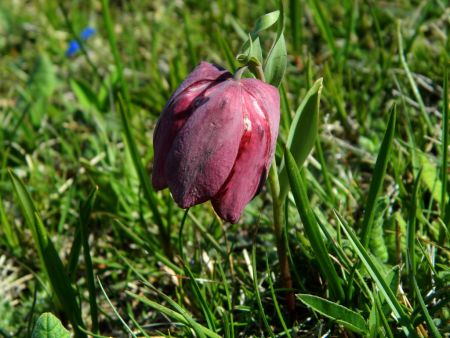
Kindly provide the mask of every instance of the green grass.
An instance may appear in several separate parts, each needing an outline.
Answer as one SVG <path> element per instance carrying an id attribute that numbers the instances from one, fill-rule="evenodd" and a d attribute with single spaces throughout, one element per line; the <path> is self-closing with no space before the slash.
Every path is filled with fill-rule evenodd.
<path id="1" fill-rule="evenodd" d="M 0 3 L 0 290 L 0 337 L 29 337 L 41 313 L 52 312 L 75 337 L 97 336 L 280 337 L 312 336 L 437 337 L 450 334 L 450 279 L 448 135 L 449 2 L 445 1 L 284 1 L 284 28 L 276 23 L 258 34 L 254 33 L 276 17 L 275 13 L 256 24 L 258 18 L 279 8 L 279 1 L 55 1 L 4 1 Z M 278 202 L 284 211 L 274 235 L 271 189 L 268 184 L 247 208 L 238 225 L 222 223 L 208 203 L 183 211 L 176 206 L 168 191 L 154 192 L 150 182 L 153 153 L 152 135 L 158 117 L 171 93 L 201 59 L 235 70 L 239 65 L 236 58 L 251 31 L 252 45 L 261 42 L 261 54 L 269 80 L 278 83 L 284 48 L 282 37 L 286 38 L 287 68 L 280 86 L 282 112 L 276 159 L 280 174 Z M 292 277 L 292 290 L 284 289 L 275 240 L 284 241 Z M 69 41 L 89 24 L 97 30 L 74 57 L 64 55 Z M 295 313 L 289 310 L 287 298 L 295 293 Z"/>

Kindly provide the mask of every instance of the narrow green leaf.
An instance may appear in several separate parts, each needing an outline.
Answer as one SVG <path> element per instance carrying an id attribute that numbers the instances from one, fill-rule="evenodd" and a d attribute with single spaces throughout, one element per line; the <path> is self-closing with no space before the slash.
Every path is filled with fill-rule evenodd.
<path id="1" fill-rule="evenodd" d="M 31 121 L 37 127 L 40 123 L 42 118 L 47 110 L 46 107 L 49 99 L 55 90 L 57 81 L 55 67 L 46 53 L 41 53 L 36 57 L 34 66 L 29 78 L 24 95 L 19 98 L 18 103 L 18 107 L 20 111 L 24 111 L 28 110 L 28 105 L 29 105 Z"/>
<path id="2" fill-rule="evenodd" d="M 279 1 L 280 11 L 280 20 L 278 24 L 278 29 L 277 36 L 273 45 L 267 57 L 264 68 L 265 77 L 266 81 L 276 87 L 280 85 L 285 73 L 287 66 L 287 53 L 285 40 L 284 35 L 284 9 L 282 1 Z"/>
<path id="3" fill-rule="evenodd" d="M 283 317 L 283 315 L 279 306 L 276 296 L 274 288 L 270 269 L 269 264 L 268 257 L 266 254 L 266 269 L 267 277 L 272 298 L 272 301 L 276 311 L 284 332 L 288 338 L 291 338 L 291 335 Z"/>
<path id="4" fill-rule="evenodd" d="M 303 2 L 298 0 L 289 0 L 289 13 L 291 26 L 292 40 L 294 51 L 296 55 L 300 55 L 301 47 L 303 40 L 302 10 Z"/>
<path id="5" fill-rule="evenodd" d="M 368 330 L 366 322 L 362 316 L 358 313 L 341 305 L 322 298 L 317 296 L 306 294 L 298 294 L 297 297 L 300 300 L 306 305 L 310 307 L 315 311 L 318 312 L 327 317 L 334 320 L 348 329 L 356 333 L 361 334 L 367 334 Z"/>
<path id="6" fill-rule="evenodd" d="M 417 336 L 409 318 L 401 305 L 396 298 L 394 293 L 387 283 L 384 276 L 378 269 L 369 254 L 353 232 L 339 214 L 335 211 L 336 218 L 345 233 L 356 253 L 372 278 L 377 285 L 379 290 L 384 297 L 398 323 L 401 325 L 403 330 L 408 337 L 417 337 Z"/>
<path id="7" fill-rule="evenodd" d="M 430 330 L 432 333 L 433 337 L 437 338 L 441 338 L 442 336 L 440 333 L 429 312 L 421 294 L 419 286 L 418 287 L 416 276 L 414 275 L 412 279 L 413 280 L 413 284 L 416 296 L 419 302 L 420 309 Z"/>
<path id="8" fill-rule="evenodd" d="M 382 187 L 385 175 L 395 133 L 396 118 L 397 114 L 395 105 L 392 106 L 386 131 L 378 154 L 369 191 L 365 209 L 364 218 L 362 224 L 362 231 L 361 236 L 363 245 L 366 249 L 368 246 L 369 240 L 372 233 L 372 228 L 375 211 L 377 197 Z"/>
<path id="9" fill-rule="evenodd" d="M 114 30 L 109 8 L 109 0 L 101 0 L 101 3 L 103 20 L 107 34 L 109 43 L 114 60 L 117 72 L 118 81 L 120 85 L 120 88 L 127 103 L 130 101 L 128 87 L 127 83 L 124 78 L 124 67 L 122 62 L 117 44 Z"/>
<path id="10" fill-rule="evenodd" d="M 128 106 L 124 107 L 124 103 L 123 100 L 119 100 L 119 109 L 124 129 L 126 143 L 131 155 L 135 169 L 139 177 L 139 180 L 143 190 L 144 195 L 152 212 L 152 216 L 154 221 L 158 227 L 161 245 L 167 255 L 171 256 L 170 239 L 164 226 L 158 207 L 158 203 L 156 195 L 151 185 L 148 174 L 145 170 L 141 160 L 131 129 L 128 116 L 129 117 Z"/>
<path id="11" fill-rule="evenodd" d="M 77 326 L 84 327 L 81 315 L 81 311 L 76 299 L 75 294 L 65 270 L 62 262 L 56 251 L 50 238 L 49 238 L 44 225 L 39 215 L 36 211 L 34 204 L 23 183 L 12 171 L 9 171 L 11 181 L 16 195 L 26 222 L 32 233 L 34 242 L 40 259 L 58 301 L 73 325 L 76 337 L 87 337 Z"/>
<path id="12" fill-rule="evenodd" d="M 17 236 L 13 227 L 9 221 L 6 215 L 1 197 L 0 198 L 0 223 L 7 242 L 12 249 L 15 250 L 19 247 L 19 240 Z"/>
<path id="13" fill-rule="evenodd" d="M 413 284 L 413 279 L 416 273 L 415 245 L 416 237 L 416 213 L 418 201 L 418 193 L 422 171 L 420 170 L 415 180 L 414 186 L 409 209 L 409 217 L 407 229 L 407 268 L 409 276 L 410 281 L 411 281 L 410 285 L 412 286 L 411 291 L 415 290 L 414 289 Z"/>
<path id="14" fill-rule="evenodd" d="M 430 121 L 429 115 L 426 111 L 425 105 L 416 83 L 412 75 L 404 55 L 403 46 L 403 42 L 401 32 L 401 26 L 399 21 L 397 24 L 397 29 L 398 51 L 401 63 L 403 67 L 411 87 L 411 89 L 419 106 L 422 120 L 425 125 L 430 129 L 432 128 L 431 119 Z"/>
<path id="15" fill-rule="evenodd" d="M 222 53 L 221 53 L 228 63 L 228 67 L 233 74 L 236 70 L 236 64 L 234 56 L 230 46 L 228 42 L 224 37 L 220 29 L 218 29 L 214 31 L 214 35 L 216 40 L 220 47 Z"/>
<path id="16" fill-rule="evenodd" d="M 88 229 L 92 228 L 88 226 L 90 215 L 94 205 L 98 188 L 99 187 L 95 187 L 90 194 L 84 204 L 80 206 L 80 227 L 79 225 L 82 240 L 84 259 L 86 266 L 86 277 L 89 294 L 90 313 L 92 322 L 92 332 L 97 334 L 99 330 L 98 317 L 98 311 L 96 297 L 97 294 L 95 284 L 93 267 L 90 252 L 88 239 L 89 235 Z"/>
<path id="17" fill-rule="evenodd" d="M 101 111 L 101 106 L 98 98 L 94 90 L 86 82 L 81 80 L 71 79 L 70 84 L 71 88 L 75 95 L 79 103 L 83 108 L 88 109 L 96 108 Z"/>
<path id="18" fill-rule="evenodd" d="M 442 192 L 442 184 L 439 177 L 438 173 L 438 169 L 436 163 L 432 160 L 431 156 L 421 152 L 420 153 L 417 149 L 416 153 L 419 160 L 422 171 L 421 179 L 431 194 L 431 195 L 436 202 L 439 203 L 441 202 Z"/>
<path id="19" fill-rule="evenodd" d="M 246 40 L 241 48 L 241 53 L 237 56 L 237 60 L 243 64 L 247 64 L 253 57 L 257 60 L 259 64 L 263 64 L 263 57 L 261 43 L 259 33 L 269 28 L 278 21 L 278 19 L 280 16 L 280 12 L 279 10 L 266 14 L 257 19 L 255 26 L 249 35 L 248 39 Z"/>
<path id="20" fill-rule="evenodd" d="M 191 67 L 194 68 L 198 63 L 197 56 L 193 46 L 192 39 L 192 35 L 190 25 L 191 27 L 191 19 L 188 13 L 190 13 L 187 11 L 182 11 L 184 34 L 185 36 L 185 40 L 187 44 L 190 60 Z"/>
<path id="21" fill-rule="evenodd" d="M 371 338 L 375 338 L 379 336 L 379 329 L 380 323 L 379 316 L 377 310 L 376 304 L 372 304 L 372 307 L 369 315 L 368 324 L 368 330 L 369 328 L 368 336 Z"/>
<path id="22" fill-rule="evenodd" d="M 114 313 L 122 324 L 125 329 L 130 335 L 131 337 L 136 338 L 136 336 L 131 329 L 127 324 L 123 318 L 121 317 L 116 308 L 112 303 L 107 294 L 98 276 L 97 277 L 97 281 L 100 288 L 106 300 L 112 309 Z"/>
<path id="23" fill-rule="evenodd" d="M 334 266 L 332 263 L 323 239 L 313 211 L 310 205 L 306 190 L 305 183 L 291 153 L 286 149 L 284 158 L 285 158 L 288 177 L 294 199 L 307 236 L 310 242 L 317 259 L 317 262 L 322 273 L 328 281 L 331 291 L 336 299 L 343 300 L 345 298 L 341 280 L 338 275 Z"/>
<path id="24" fill-rule="evenodd" d="M 274 338 L 275 336 L 267 320 L 267 318 L 262 303 L 261 296 L 259 290 L 257 275 L 256 262 L 256 245 L 254 244 L 252 248 L 252 276 L 254 291 L 256 298 L 256 299 L 258 306 L 260 317 L 262 319 L 266 331 L 270 337 Z"/>
<path id="25" fill-rule="evenodd" d="M 189 281 L 192 287 L 193 292 L 195 297 L 195 299 L 199 300 L 201 307 L 207 322 L 208 326 L 211 330 L 216 331 L 216 327 L 215 323 L 217 320 L 214 315 L 206 299 L 204 294 L 200 288 L 197 282 L 195 277 L 189 268 L 185 263 L 184 266 L 185 272 L 189 277 Z"/>
<path id="26" fill-rule="evenodd" d="M 442 175 L 441 181 L 442 185 L 440 206 L 441 210 L 441 217 L 444 221 L 446 218 L 446 200 L 448 200 L 448 204 L 450 207 L 450 201 L 448 197 L 449 191 L 448 182 L 448 158 L 449 118 L 449 105 L 448 98 L 449 94 L 448 83 L 448 66 L 446 66 L 444 70 L 443 90 L 443 94 L 442 135 L 442 147 L 441 154 L 442 152 L 441 177 Z M 449 227 L 448 222 L 444 222 Z"/>
<path id="27" fill-rule="evenodd" d="M 276 87 L 280 85 L 285 73 L 287 66 L 287 53 L 284 35 L 282 32 L 275 44 L 268 55 L 264 69 L 265 77 L 267 82 Z"/>
<path id="28" fill-rule="evenodd" d="M 239 54 L 236 59 L 242 64 L 248 64 L 252 60 L 257 64 L 263 64 L 263 57 L 261 44 L 260 39 L 258 35 L 253 35 L 253 36 L 249 34 L 249 38 L 242 48 L 242 53 Z"/>
<path id="29" fill-rule="evenodd" d="M 337 48 L 335 44 L 335 39 L 332 33 L 331 28 L 329 24 L 330 20 L 328 19 L 326 14 L 320 2 L 316 0 L 308 0 L 307 3 L 310 8 L 313 15 L 314 20 L 319 28 L 322 35 L 331 51 L 333 55 L 337 55 Z"/>
<path id="30" fill-rule="evenodd" d="M 322 79 L 320 77 L 308 91 L 297 110 L 290 128 L 287 141 L 287 147 L 294 157 L 297 167 L 301 168 L 303 164 L 313 147 L 318 133 L 319 123 L 319 108 L 321 91 L 323 87 L 322 83 Z M 280 185 L 280 200 L 283 201 L 288 193 L 289 184 L 285 166 L 282 162 L 279 175 Z"/>
<path id="31" fill-rule="evenodd" d="M 278 10 L 271 12 L 263 15 L 256 20 L 255 25 L 251 33 L 252 35 L 256 35 L 265 30 L 269 28 L 277 22 L 282 13 Z"/>
<path id="32" fill-rule="evenodd" d="M 33 330 L 31 337 L 34 338 L 70 338 L 70 332 L 64 327 L 59 319 L 51 313 L 42 313 L 39 317 Z"/>

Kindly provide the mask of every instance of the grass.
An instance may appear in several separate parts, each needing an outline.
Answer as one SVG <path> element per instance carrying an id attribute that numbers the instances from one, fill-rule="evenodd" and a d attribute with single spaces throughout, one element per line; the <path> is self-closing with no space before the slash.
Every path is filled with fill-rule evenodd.
<path id="1" fill-rule="evenodd" d="M 41 313 L 52 312 L 75 337 L 97 336 L 288 337 L 304 336 L 437 337 L 450 334 L 449 232 L 450 208 L 448 173 L 448 128 L 449 8 L 446 0 L 392 2 L 291 0 L 283 2 L 285 26 L 275 24 L 251 38 L 260 40 L 264 59 L 283 58 L 283 35 L 288 53 L 286 72 L 280 86 L 282 113 L 276 160 L 279 170 L 283 212 L 275 235 L 270 184 L 251 202 L 238 224 L 222 223 L 208 203 L 183 211 L 175 205 L 168 191 L 155 192 L 149 181 L 153 159 L 152 136 L 158 116 L 173 91 L 200 60 L 207 60 L 234 70 L 240 65 L 235 59 L 249 35 L 277 16 L 273 14 L 254 26 L 258 18 L 279 8 L 279 1 L 61 1 L 51 0 L 30 2 L 8 1 L 0 3 L 0 324 L 0 337 L 29 337 Z M 293 289 L 284 289 L 277 253 L 276 239 L 286 247 Z M 70 39 L 77 39 L 83 46 L 72 58 L 65 54 Z M 87 25 L 96 28 L 96 34 L 84 42 L 77 36 Z M 279 81 L 278 63 L 269 63 L 270 80 Z M 286 298 L 295 293 L 295 313 L 291 312 Z"/>

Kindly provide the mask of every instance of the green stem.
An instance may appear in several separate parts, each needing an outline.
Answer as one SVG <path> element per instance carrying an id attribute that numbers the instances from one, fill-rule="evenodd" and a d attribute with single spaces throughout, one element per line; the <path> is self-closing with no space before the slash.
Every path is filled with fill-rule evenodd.
<path id="1" fill-rule="evenodd" d="M 288 290 L 286 294 L 286 305 L 289 313 L 292 319 L 295 319 L 295 296 L 292 290 L 292 280 L 287 252 L 287 243 L 284 239 L 283 232 L 283 201 L 280 197 L 280 186 L 276 161 L 273 159 L 269 174 L 269 183 L 272 196 L 273 214 L 273 222 L 278 255 L 281 273 L 281 281 L 282 287 Z M 260 64 L 249 63 L 248 67 L 255 75 L 261 81 L 265 82 L 264 70 Z"/>
<path id="2" fill-rule="evenodd" d="M 280 189 L 276 163 L 274 159 L 269 173 L 269 183 L 272 196 L 273 214 L 273 222 L 278 256 L 280 265 L 282 284 L 283 288 L 288 289 L 286 296 L 286 304 L 289 312 L 293 319 L 295 311 L 295 298 L 294 293 L 292 290 L 292 280 L 287 252 L 287 246 L 283 234 L 283 203 L 280 199 Z"/>

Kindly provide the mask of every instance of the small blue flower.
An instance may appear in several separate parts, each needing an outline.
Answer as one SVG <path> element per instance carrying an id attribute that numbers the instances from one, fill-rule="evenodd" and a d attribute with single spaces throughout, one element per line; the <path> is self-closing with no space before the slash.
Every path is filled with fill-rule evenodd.
<path id="1" fill-rule="evenodd" d="M 84 41 L 88 39 L 96 33 L 96 30 L 94 28 L 90 27 L 86 27 L 80 34 L 80 39 Z"/>
<path id="2" fill-rule="evenodd" d="M 74 39 L 69 41 L 69 45 L 65 53 L 66 57 L 71 57 L 73 56 L 81 49 L 79 44 L 77 40 Z M 80 34 L 80 40 L 85 41 L 95 34 L 96 32 L 95 28 L 89 27 L 85 27 Z"/>
<path id="3" fill-rule="evenodd" d="M 75 40 L 71 40 L 70 42 L 69 40 L 69 45 L 65 53 L 65 54 L 67 57 L 71 57 L 75 55 L 80 49 L 80 47 L 79 43 Z"/>

